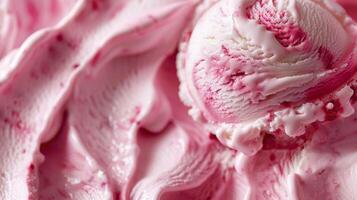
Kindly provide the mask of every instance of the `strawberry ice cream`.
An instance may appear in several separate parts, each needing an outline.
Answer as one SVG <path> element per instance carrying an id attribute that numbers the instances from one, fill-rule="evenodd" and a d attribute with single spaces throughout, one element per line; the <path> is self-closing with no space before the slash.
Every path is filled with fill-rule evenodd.
<path id="1" fill-rule="evenodd" d="M 313 123 L 333 120 L 337 118 L 350 116 L 354 112 L 350 100 L 354 92 L 351 84 L 351 80 L 357 69 L 356 60 L 356 42 L 357 26 L 341 7 L 330 1 L 315 1 L 307 0 L 285 1 L 264 0 L 254 1 L 246 0 L 240 1 L 222 0 L 210 7 L 197 21 L 192 29 L 192 33 L 187 40 L 182 42 L 182 54 L 178 61 L 181 84 L 181 97 L 186 104 L 192 107 L 191 114 L 194 118 L 199 120 L 225 144 L 230 147 L 240 150 L 247 154 L 255 154 L 262 146 L 262 140 L 265 134 L 286 135 L 293 137 L 298 137 L 306 133 L 306 127 Z"/>
<path id="2" fill-rule="evenodd" d="M 342 0 L 338 2 L 347 8 L 347 14 L 339 4 L 325 0 L 145 0 L 0 0 L 0 200 L 183 200 L 309 200 L 316 199 L 349 200 L 357 199 L 357 129 L 355 63 L 356 24 L 352 21 L 354 1 Z"/>

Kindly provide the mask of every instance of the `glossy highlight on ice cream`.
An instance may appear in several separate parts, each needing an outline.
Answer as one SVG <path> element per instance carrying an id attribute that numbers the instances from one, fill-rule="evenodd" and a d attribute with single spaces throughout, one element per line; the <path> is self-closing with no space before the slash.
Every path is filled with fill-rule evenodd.
<path id="1" fill-rule="evenodd" d="M 331 1 L 296 1 L 156 0 L 0 0 L 0 200 L 231 200 L 308 200 L 317 199 L 346 200 L 357 199 L 357 122 L 354 70 L 352 57 L 354 50 L 354 23 L 339 6 Z M 258 98 L 257 108 L 249 103 L 229 119 L 214 107 L 208 108 L 217 119 L 228 119 L 225 123 L 213 123 L 201 105 L 200 91 L 205 91 L 207 83 L 213 87 L 240 87 L 242 79 L 230 78 L 228 69 L 236 70 L 245 65 L 234 65 L 237 54 L 242 64 L 245 59 L 262 58 L 254 66 L 246 65 L 243 70 L 251 70 L 251 75 L 262 75 L 261 79 L 255 77 L 241 99 L 226 99 L 234 94 L 226 89 L 221 99 L 212 99 L 233 110 L 249 97 Z M 275 124 L 259 138 L 251 130 L 251 119 L 259 119 L 267 107 L 273 108 L 272 113 L 280 113 L 280 118 L 275 116 L 272 123 L 260 122 L 262 128 Z M 190 62 L 211 51 L 217 51 L 209 61 L 214 65 L 190 66 Z M 190 70 L 196 70 L 202 89 L 189 87 Z M 297 120 L 303 129 L 293 127 L 290 132 L 279 126 L 293 123 L 279 120 Z M 240 136 L 228 131 L 233 129 L 245 134 L 232 143 L 226 138 Z M 300 76 L 312 78 L 315 82 L 297 85 Z M 298 20 L 304 16 L 313 19 L 311 26 Z M 353 5 L 354 1 L 340 0 L 342 6 Z M 319 24 L 329 32 L 309 28 Z M 264 34 L 265 39 L 244 32 Z M 321 91 L 309 97 L 318 85 Z M 309 66 L 298 64 L 304 57 Z M 253 82 L 261 89 L 254 94 Z M 251 44 L 248 36 L 253 37 L 257 43 Z M 236 72 L 238 77 L 247 77 L 242 72 Z M 200 69 L 209 72 L 204 78 Z M 262 99 L 267 93 L 271 100 Z M 353 14 L 352 6 L 346 11 Z M 245 118 L 244 123 L 234 121 Z M 189 110 L 180 100 L 193 109 Z"/>
<path id="2" fill-rule="evenodd" d="M 284 135 L 291 137 L 297 137 L 306 133 L 306 127 L 316 122 L 330 121 L 337 118 L 350 116 L 354 111 L 351 105 L 350 100 L 354 92 L 351 81 L 357 69 L 356 56 L 356 24 L 337 3 L 331 1 L 307 0 L 280 1 L 272 0 L 223 0 L 212 4 L 197 21 L 187 39 L 183 41 L 181 55 L 178 60 L 178 67 L 181 84 L 181 97 L 185 103 L 191 107 L 191 115 L 200 121 L 224 143 L 230 147 L 240 150 L 247 154 L 255 154 L 262 146 L 262 140 L 265 134 Z"/>

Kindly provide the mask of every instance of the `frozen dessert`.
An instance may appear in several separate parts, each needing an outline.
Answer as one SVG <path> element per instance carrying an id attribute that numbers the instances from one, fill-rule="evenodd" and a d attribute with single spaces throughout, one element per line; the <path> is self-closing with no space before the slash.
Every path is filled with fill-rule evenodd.
<path id="1" fill-rule="evenodd" d="M 348 14 L 336 3 L 326 0 L 292 0 L 286 1 L 244 0 L 0 0 L 0 200 L 183 200 L 303 200 L 320 199 L 343 200 L 357 199 L 357 128 L 355 68 L 355 23 L 349 16 L 354 9 L 347 9 Z M 339 2 L 343 6 L 355 4 L 347 0 Z"/>
<path id="2" fill-rule="evenodd" d="M 188 32 L 192 32 L 182 44 L 182 52 L 178 62 L 179 73 L 181 82 L 181 96 L 184 102 L 192 108 L 190 112 L 193 117 L 200 121 L 226 145 L 239 150 L 247 154 L 255 154 L 262 146 L 262 140 L 265 134 L 272 134 L 278 136 L 298 137 L 306 133 L 306 127 L 316 122 L 322 122 L 350 116 L 354 111 L 350 100 L 354 93 L 352 78 L 357 70 L 356 59 L 356 42 L 357 26 L 341 7 L 331 1 L 305 0 L 287 1 L 262 0 L 256 1 L 244 0 L 240 1 L 222 0 L 207 9 Z"/>
<path id="3" fill-rule="evenodd" d="M 172 173 L 181 173 L 180 169 L 172 166 L 181 166 L 181 170 L 190 170 L 185 167 L 193 157 L 199 161 L 198 157 L 207 154 L 204 143 L 197 144 L 200 148 L 192 150 L 187 140 L 185 131 L 174 125 L 169 125 L 170 115 L 169 103 L 157 87 L 156 79 L 158 69 L 176 48 L 180 33 L 194 8 L 194 1 L 103 1 L 99 0 L 83 1 L 12 1 L 2 1 L 1 18 L 2 47 L 0 85 L 0 125 L 1 129 L 0 150 L 0 199 L 18 200 L 27 199 L 116 199 L 121 198 L 128 199 L 131 194 L 139 199 L 149 188 L 141 190 L 138 185 L 139 180 L 146 176 L 145 182 L 150 183 L 162 177 L 167 178 Z M 204 165 L 209 159 L 199 163 L 201 170 L 211 171 L 215 169 L 209 165 Z M 147 132 L 161 132 L 168 133 L 162 135 L 165 139 L 155 142 L 160 137 Z M 158 143 L 143 155 L 144 147 L 152 143 Z M 166 185 L 162 182 L 162 186 L 153 188 L 160 193 Z M 174 161 L 165 159 L 172 151 Z M 138 135 L 149 135 L 144 139 L 140 139 Z M 165 160 L 172 165 L 159 164 Z M 159 195 L 150 191 L 150 195 Z"/>

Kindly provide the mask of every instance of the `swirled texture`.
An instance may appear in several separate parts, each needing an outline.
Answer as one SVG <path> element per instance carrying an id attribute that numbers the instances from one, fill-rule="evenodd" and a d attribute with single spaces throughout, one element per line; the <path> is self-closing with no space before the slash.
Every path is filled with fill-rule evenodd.
<path id="1" fill-rule="evenodd" d="M 180 200 L 184 199 L 197 200 L 255 200 L 318 199 L 347 200 L 356 199 L 357 158 L 356 149 L 357 114 L 308 127 L 305 135 L 296 140 L 282 137 L 264 137 L 262 150 L 251 157 L 225 147 L 211 134 L 187 115 L 188 110 L 180 101 L 178 95 L 179 82 L 176 76 L 176 49 L 183 30 L 192 23 L 192 16 L 196 10 L 198 17 L 217 0 L 199 2 L 188 0 L 10 0 L 0 0 L 0 200 L 9 200 Z M 353 108 L 357 99 L 354 94 Z M 357 85 L 354 81 L 351 88 Z"/>
<path id="2" fill-rule="evenodd" d="M 222 142 L 230 147 L 241 150 L 247 154 L 254 154 L 262 147 L 261 143 L 264 133 L 277 134 L 282 133 L 292 137 L 303 135 L 307 126 L 317 121 L 329 121 L 341 117 L 349 116 L 354 112 L 350 102 L 353 91 L 349 83 L 356 71 L 356 25 L 341 7 L 331 1 L 307 0 L 278 1 L 272 0 L 245 0 L 241 1 L 223 0 L 214 4 L 197 20 L 188 39 L 184 40 L 178 67 L 181 83 L 181 95 L 184 102 L 193 108 L 191 114 L 205 123 L 210 130 L 217 135 Z"/>

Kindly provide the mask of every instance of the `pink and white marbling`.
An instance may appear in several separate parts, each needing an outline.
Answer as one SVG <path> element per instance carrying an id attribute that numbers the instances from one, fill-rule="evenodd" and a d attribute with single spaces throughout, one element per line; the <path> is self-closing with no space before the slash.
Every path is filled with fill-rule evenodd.
<path id="1" fill-rule="evenodd" d="M 332 1 L 304 0 L 281 1 L 269 0 L 244 0 L 240 1 L 224 0 L 212 4 L 188 31 L 190 35 L 182 41 L 181 55 L 178 60 L 178 67 L 181 84 L 181 99 L 191 108 L 191 116 L 200 121 L 226 145 L 239 150 L 247 154 L 253 154 L 262 148 L 262 140 L 265 133 L 278 135 L 282 133 L 291 137 L 297 137 L 305 134 L 306 127 L 315 122 L 333 120 L 340 117 L 344 118 L 352 114 L 354 110 L 351 105 L 350 99 L 354 92 L 350 83 L 357 68 L 356 61 L 356 25 L 340 6 Z"/>
<path id="2" fill-rule="evenodd" d="M 354 84 L 341 83 L 340 92 L 334 93 L 346 107 L 346 112 L 339 112 L 335 119 L 306 127 L 305 134 L 296 138 L 267 134 L 262 139 L 261 150 L 252 157 L 225 147 L 201 124 L 193 121 L 187 114 L 188 110 L 181 102 L 178 96 L 179 81 L 176 76 L 176 51 L 182 33 L 194 24 L 195 10 L 198 17 L 210 7 L 216 0 L 200 2 L 193 0 L 64 0 L 0 0 L 0 199 L 9 200 L 59 200 L 63 199 L 84 200 L 179 200 L 183 199 L 202 200 L 210 199 L 245 200 L 323 199 L 344 200 L 356 199 L 357 158 L 356 143 L 356 113 L 352 113 L 356 106 L 354 101 L 348 101 Z M 334 30 L 341 42 L 329 47 L 338 58 L 352 44 L 349 29 L 351 23 L 341 10 L 347 29 Z M 341 65 L 326 69 L 317 58 L 310 63 L 320 63 L 311 73 L 321 73 L 326 70 L 339 70 Z M 299 52 L 297 42 L 293 42 L 291 58 L 298 58 Z M 292 41 L 305 41 L 295 36 L 281 43 L 285 45 Z M 343 27 L 341 21 L 337 20 L 336 26 Z M 307 74 L 308 69 L 302 67 L 301 71 Z M 217 37 L 223 37 L 224 32 L 220 31 Z M 220 16 L 211 20 L 221 21 Z M 237 45 L 236 41 L 226 45 Z M 305 101 L 297 98 L 296 103 Z M 274 79 L 265 79 L 273 83 Z"/>

